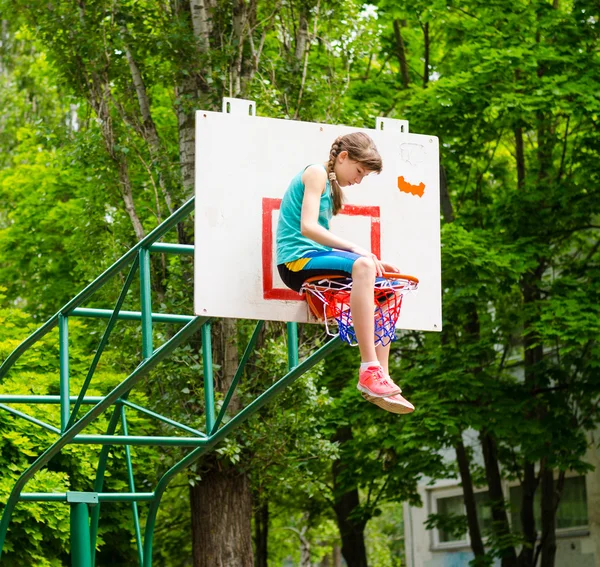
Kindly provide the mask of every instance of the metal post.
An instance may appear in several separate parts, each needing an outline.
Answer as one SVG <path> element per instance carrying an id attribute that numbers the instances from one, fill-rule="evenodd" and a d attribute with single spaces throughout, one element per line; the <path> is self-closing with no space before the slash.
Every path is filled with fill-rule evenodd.
<path id="1" fill-rule="evenodd" d="M 134 525 L 134 529 L 138 551 L 138 558 L 140 567 L 143 567 L 143 545 L 139 517 L 138 506 L 136 501 L 132 501 L 132 510 Z M 136 493 L 130 446 L 126 444 L 125 449 L 129 488 L 132 494 Z M 126 416 L 126 410 L 124 406 L 121 406 L 120 410 L 121 414 L 121 419 L 124 436 L 128 436 L 128 428 Z"/>
<path id="2" fill-rule="evenodd" d="M 298 351 L 298 327 L 296 322 L 288 322 L 287 325 L 288 351 L 288 370 L 291 370 L 297 366 L 299 362 Z"/>
<path id="3" fill-rule="evenodd" d="M 209 438 L 206 445 L 188 453 L 185 457 L 165 473 L 156 486 L 154 499 L 150 502 L 146 522 L 144 545 L 144 567 L 152 567 L 152 557 L 153 537 L 157 514 L 163 494 L 174 475 L 197 460 L 200 456 L 206 453 L 226 437 L 228 433 L 245 421 L 281 391 L 323 359 L 333 350 L 343 343 L 338 337 L 332 339 L 317 351 L 307 358 L 292 371 L 279 380 L 235 416 Z"/>
<path id="4" fill-rule="evenodd" d="M 210 435 L 214 429 L 215 419 L 214 386 L 212 355 L 211 330 L 210 323 L 205 323 L 202 328 L 202 346 L 203 360 L 204 378 L 205 400 L 206 424 L 206 432 Z"/>
<path id="5" fill-rule="evenodd" d="M 69 354 L 68 350 L 69 346 L 68 335 L 68 317 L 59 314 L 58 322 L 59 326 L 59 337 L 60 381 L 59 387 L 60 399 L 61 433 L 65 431 L 70 418 L 70 395 L 69 372 Z"/>
<path id="6" fill-rule="evenodd" d="M 134 387 L 137 382 L 170 354 L 193 334 L 208 319 L 201 317 L 196 317 L 158 349 L 154 353 L 151 358 L 140 363 L 133 372 L 110 392 L 39 456 L 21 475 L 15 483 L 6 502 L 2 511 L 2 517 L 0 521 L 0 560 L 8 528 L 13 512 L 25 485 L 30 479 L 68 444 L 86 427 L 97 417 Z"/>
<path id="7" fill-rule="evenodd" d="M 139 252 L 140 268 L 140 289 L 141 309 L 142 331 L 142 355 L 145 360 L 151 357 L 153 352 L 152 327 L 151 285 L 150 272 L 150 254 L 149 250 L 145 248 L 141 248 Z"/>
<path id="8" fill-rule="evenodd" d="M 69 315 L 75 309 L 84 303 L 94 292 L 100 288 L 111 278 L 122 270 L 124 266 L 128 265 L 141 248 L 150 246 L 157 241 L 172 228 L 185 218 L 194 210 L 196 198 L 192 197 L 181 207 L 118 260 L 61 309 L 61 313 Z M 26 339 L 12 352 L 0 366 L 0 379 L 2 379 L 23 353 L 32 345 L 53 329 L 58 323 L 58 312 Z"/>
<path id="9" fill-rule="evenodd" d="M 92 567 L 89 522 L 89 513 L 88 504 L 84 502 L 76 502 L 71 505 L 70 519 L 71 535 L 71 563 L 72 567 Z"/>

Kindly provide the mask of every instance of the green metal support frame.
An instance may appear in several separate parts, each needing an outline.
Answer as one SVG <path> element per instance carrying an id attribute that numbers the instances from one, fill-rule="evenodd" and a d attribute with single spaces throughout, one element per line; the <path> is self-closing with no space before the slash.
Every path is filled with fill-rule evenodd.
<path id="1" fill-rule="evenodd" d="M 71 530 L 71 545 L 72 567 L 92 567 L 92 563 L 89 526 L 89 508 L 87 502 L 73 502 L 71 505 L 70 524 Z"/>
<path id="2" fill-rule="evenodd" d="M 101 503 L 126 502 L 131 504 L 134 535 L 138 550 L 138 559 L 140 567 L 151 567 L 155 524 L 162 497 L 173 477 L 205 454 L 282 390 L 301 376 L 342 343 L 336 337 L 303 361 L 299 363 L 297 323 L 287 323 L 288 353 L 288 373 L 228 421 L 223 423 L 228 407 L 254 349 L 264 322 L 257 323 L 217 416 L 214 389 L 210 320 L 206 317 L 152 313 L 150 270 L 150 254 L 157 253 L 192 255 L 195 247 L 158 242 L 166 233 L 194 211 L 193 197 L 116 262 L 17 347 L 0 366 L 0 384 L 23 353 L 58 325 L 60 354 L 59 395 L 32 396 L 0 394 L 0 409 L 49 431 L 58 436 L 19 477 L 9 496 L 0 521 L 0 558 L 13 512 L 18 502 L 65 502 L 71 507 L 71 543 L 72 563 L 73 567 L 94 567 L 101 507 Z M 199 330 L 202 335 L 206 428 L 200 431 L 129 401 L 128 396 L 137 383 L 177 348 L 188 341 Z M 68 444 L 90 444 L 101 445 L 93 491 L 88 493 L 27 493 L 22 491 L 34 475 L 43 468 Z M 118 321 L 140 321 L 142 328 L 142 360 L 129 376 L 105 396 L 86 396 L 103 352 Z M 109 319 L 79 393 L 70 395 L 68 322 L 70 317 L 84 317 Z M 130 447 L 139 445 L 192 447 L 191 451 L 160 478 L 153 492 L 136 492 L 134 470 Z M 110 448 L 116 445 L 125 445 L 125 460 L 129 493 L 108 493 L 103 490 Z M 130 434 L 127 421 L 126 408 L 142 413 L 188 434 L 188 436 L 139 436 Z M 84 302 L 111 279 L 129 266 L 129 270 L 114 309 L 95 309 L 83 307 Z M 9 404 L 56 404 L 60 410 L 60 427 L 47 423 L 16 408 Z M 182 328 L 158 349 L 153 343 L 153 325 L 161 323 L 181 324 Z M 121 309 L 139 267 L 141 312 L 125 311 Z M 114 408 L 105 434 L 83 434 L 84 430 L 109 408 Z M 149 504 L 143 538 L 138 506 L 141 501 Z M 84 405 L 92 406 L 81 418 L 77 415 Z M 115 434 L 120 423 L 122 435 Z"/>

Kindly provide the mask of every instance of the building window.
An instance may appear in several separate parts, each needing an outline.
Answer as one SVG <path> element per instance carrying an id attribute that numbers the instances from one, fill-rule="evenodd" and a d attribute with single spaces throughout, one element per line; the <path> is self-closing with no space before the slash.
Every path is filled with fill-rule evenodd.
<path id="1" fill-rule="evenodd" d="M 586 528 L 588 524 L 587 497 L 586 490 L 585 477 L 580 476 L 566 478 L 556 516 L 556 530 L 567 529 Z M 520 516 L 520 510 L 522 498 L 522 490 L 520 486 L 510 487 L 511 516 L 513 528 L 522 531 Z M 541 493 L 539 486 L 535 494 L 534 505 L 534 510 L 536 526 L 541 526 L 541 511 L 540 507 Z"/>
<path id="2" fill-rule="evenodd" d="M 464 504 L 464 498 L 461 491 L 460 494 L 444 496 L 434 496 L 436 504 L 435 509 L 437 514 L 441 516 L 454 517 L 465 516 L 466 512 Z M 487 491 L 475 493 L 475 500 L 480 531 L 483 533 L 491 528 L 492 521 L 491 510 L 489 506 L 489 499 Z M 461 534 L 439 527 L 436 531 L 436 543 L 443 544 L 461 544 L 466 545 L 470 541 L 466 532 Z"/>
<path id="3" fill-rule="evenodd" d="M 464 515 L 464 509 L 463 498 L 460 494 L 459 496 L 454 496 L 442 498 L 437 498 L 437 514 L 446 516 L 455 515 Z M 438 528 L 438 537 L 439 543 L 447 543 L 459 541 L 463 541 L 465 539 L 455 534 L 447 531 L 442 528 Z"/>
<path id="4" fill-rule="evenodd" d="M 437 527 L 433 528 L 433 537 L 434 547 L 456 547 L 469 545 L 470 540 L 466 528 L 464 498 L 460 488 L 434 490 L 432 494 L 433 513 L 445 520 L 436 522 Z M 585 477 L 566 477 L 559 506 L 557 510 L 556 526 L 557 530 L 580 530 L 588 527 L 587 499 Z M 491 532 L 492 518 L 488 492 L 483 491 L 475 494 L 478 521 L 481 534 L 483 538 Z M 510 510 L 512 530 L 516 532 L 522 531 L 520 519 L 520 511 L 522 492 L 520 485 L 509 488 L 510 500 Z M 534 507 L 535 519 L 538 530 L 541 523 L 541 511 L 540 506 L 541 492 L 539 487 L 535 496 Z M 462 524 L 464 530 L 452 529 L 446 526 L 455 527 Z"/>

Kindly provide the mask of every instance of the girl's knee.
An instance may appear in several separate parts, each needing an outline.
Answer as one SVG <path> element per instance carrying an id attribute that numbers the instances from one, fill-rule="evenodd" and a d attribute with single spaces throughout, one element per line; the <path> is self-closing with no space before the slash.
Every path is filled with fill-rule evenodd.
<path id="1" fill-rule="evenodd" d="M 362 276 L 363 277 L 375 277 L 376 273 L 376 267 L 375 263 L 372 258 L 362 256 L 354 262 L 352 272 L 354 278 Z"/>

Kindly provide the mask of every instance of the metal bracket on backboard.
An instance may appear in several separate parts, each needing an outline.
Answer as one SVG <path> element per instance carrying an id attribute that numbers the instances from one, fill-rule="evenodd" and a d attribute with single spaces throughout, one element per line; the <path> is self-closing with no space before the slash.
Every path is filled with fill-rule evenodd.
<path id="1" fill-rule="evenodd" d="M 243 99 L 224 97 L 223 99 L 222 112 L 232 114 L 239 115 L 256 116 L 256 105 L 255 101 Z"/>
<path id="2" fill-rule="evenodd" d="M 406 120 L 401 120 L 382 117 L 377 117 L 375 129 L 378 130 L 398 130 L 403 133 L 409 133 L 409 122 Z"/>

